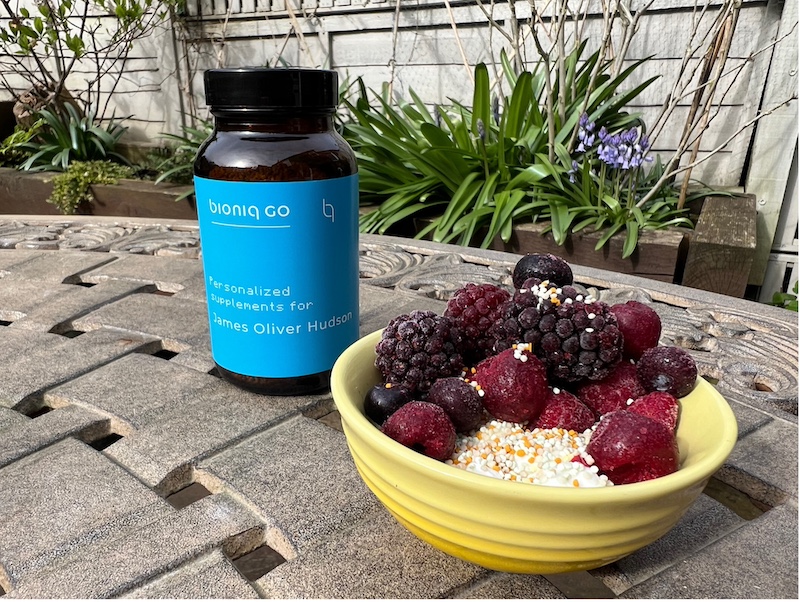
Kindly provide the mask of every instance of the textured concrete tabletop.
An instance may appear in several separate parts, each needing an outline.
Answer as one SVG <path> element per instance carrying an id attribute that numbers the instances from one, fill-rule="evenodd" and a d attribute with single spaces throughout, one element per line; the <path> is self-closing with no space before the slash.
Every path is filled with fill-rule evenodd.
<path id="1" fill-rule="evenodd" d="M 613 564 L 593 571 L 550 576 L 498 574 L 450 557 L 415 538 L 395 521 L 361 482 L 352 464 L 330 395 L 288 398 L 263 397 L 236 389 L 215 376 L 211 356 L 196 222 L 119 221 L 90 218 L 0 217 L 0 595 L 5 598 L 685 598 L 798 598 L 797 467 L 797 315 L 785 310 L 642 279 L 575 267 L 576 281 L 610 302 L 632 298 L 650 302 L 665 322 L 661 343 L 682 345 L 694 355 L 702 375 L 716 384 L 735 410 L 740 438 L 730 458 L 712 479 L 706 491 L 672 531 L 653 544 Z M 466 282 L 509 283 L 515 255 L 365 235 L 361 242 L 361 334 L 377 330 L 396 315 L 416 308 L 442 311 L 450 293 Z"/>

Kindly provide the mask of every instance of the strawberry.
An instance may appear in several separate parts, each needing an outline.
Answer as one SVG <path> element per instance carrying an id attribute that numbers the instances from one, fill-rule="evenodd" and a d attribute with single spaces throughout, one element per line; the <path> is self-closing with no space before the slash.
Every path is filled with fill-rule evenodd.
<path id="1" fill-rule="evenodd" d="M 545 365 L 530 350 L 530 345 L 518 345 L 514 348 L 507 349 L 495 356 L 490 357 L 479 363 L 472 378 L 480 387 L 483 393 L 482 400 L 485 409 L 496 419 L 514 422 L 525 422 L 535 420 L 543 409 L 550 391 L 548 385 Z"/>
<path id="2" fill-rule="evenodd" d="M 678 468 L 679 454 L 675 434 L 665 424 L 643 415 L 626 410 L 617 410 L 604 415 L 600 420 L 589 442 L 586 451 L 593 459 L 601 473 L 606 475 L 615 485 L 619 485 L 643 481 L 660 477 L 675 472 Z"/>
<path id="3" fill-rule="evenodd" d="M 585 404 L 594 411 L 597 418 L 609 412 L 626 408 L 628 399 L 635 399 L 645 394 L 645 390 L 638 378 L 636 366 L 628 361 L 623 361 L 616 365 L 610 374 L 602 380 L 594 382 L 587 382 L 576 389 L 576 396 Z"/>
<path id="4" fill-rule="evenodd" d="M 383 433 L 398 442 L 416 451 L 435 459 L 443 461 L 449 458 L 454 451 L 457 437 L 455 429 L 446 411 L 438 405 L 423 401 L 412 401 L 403 405 L 386 419 L 381 429 Z"/>
<path id="5" fill-rule="evenodd" d="M 581 432 L 592 427 L 595 421 L 595 416 L 593 411 L 572 394 L 566 391 L 558 389 L 551 389 L 543 410 L 532 427 L 542 429 L 559 428 Z"/>
<path id="6" fill-rule="evenodd" d="M 633 403 L 628 406 L 628 410 L 664 423 L 669 428 L 674 431 L 677 425 L 679 409 L 678 400 L 671 394 L 664 392 L 652 392 L 636 399 Z"/>

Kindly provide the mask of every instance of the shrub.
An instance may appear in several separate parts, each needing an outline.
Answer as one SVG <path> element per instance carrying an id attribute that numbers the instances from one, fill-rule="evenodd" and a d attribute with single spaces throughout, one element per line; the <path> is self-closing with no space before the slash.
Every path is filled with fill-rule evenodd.
<path id="1" fill-rule="evenodd" d="M 53 178 L 53 192 L 47 201 L 57 206 L 63 214 L 73 214 L 82 203 L 90 203 L 94 201 L 91 189 L 92 184 L 116 184 L 120 178 L 130 177 L 133 171 L 130 167 L 107 161 L 73 161 L 67 166 L 66 170 Z"/>
<path id="2" fill-rule="evenodd" d="M 115 151 L 115 147 L 127 129 L 112 119 L 105 127 L 95 122 L 92 112 L 82 116 L 72 104 L 66 104 L 63 112 L 51 108 L 40 110 L 37 114 L 43 122 L 36 134 L 31 140 L 21 145 L 21 148 L 30 154 L 29 158 L 22 164 L 21 169 L 35 171 L 50 170 L 61 171 L 65 170 L 72 161 L 83 161 L 112 160 L 124 164 L 128 163 L 125 157 Z"/>

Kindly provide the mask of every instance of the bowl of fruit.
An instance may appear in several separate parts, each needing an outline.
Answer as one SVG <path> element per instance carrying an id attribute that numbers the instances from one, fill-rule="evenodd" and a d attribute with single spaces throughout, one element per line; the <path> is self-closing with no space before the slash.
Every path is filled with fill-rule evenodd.
<path id="1" fill-rule="evenodd" d="M 712 385 L 699 377 L 693 357 L 683 349 L 659 344 L 661 324 L 658 314 L 647 304 L 634 301 L 610 306 L 593 298 L 573 281 L 568 263 L 551 255 L 527 255 L 514 267 L 512 291 L 493 284 L 469 284 L 454 293 L 443 314 L 419 310 L 397 316 L 383 329 L 357 341 L 342 354 L 333 368 L 331 388 L 354 464 L 365 484 L 407 530 L 444 552 L 492 570 L 541 574 L 586 570 L 614 562 L 665 535 L 700 495 L 710 477 L 724 462 L 737 440 L 737 422 L 728 404 Z"/>

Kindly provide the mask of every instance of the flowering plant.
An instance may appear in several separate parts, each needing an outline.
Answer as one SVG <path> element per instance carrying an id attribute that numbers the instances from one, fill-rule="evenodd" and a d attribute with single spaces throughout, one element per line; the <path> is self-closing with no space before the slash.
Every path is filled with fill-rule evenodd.
<path id="1" fill-rule="evenodd" d="M 537 196 L 547 201 L 549 210 L 544 216 L 551 221 L 550 229 L 557 244 L 563 244 L 568 234 L 592 226 L 595 231 L 605 230 L 595 246 L 599 250 L 611 237 L 625 228 L 626 237 L 623 247 L 623 258 L 630 256 L 635 250 L 640 230 L 680 226 L 693 227 L 686 210 L 678 209 L 679 191 L 670 184 L 664 185 L 653 195 L 651 189 L 661 179 L 664 169 L 660 162 L 649 155 L 650 143 L 642 122 L 613 132 L 604 125 L 599 127 L 586 112 L 579 118 L 575 149 L 571 154 L 562 146 L 558 153 L 560 163 L 550 164 L 548 168 L 556 177 L 545 182 L 545 189 Z M 650 163 L 654 164 L 648 171 L 645 167 Z"/>

